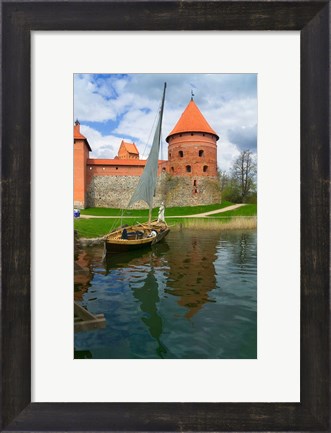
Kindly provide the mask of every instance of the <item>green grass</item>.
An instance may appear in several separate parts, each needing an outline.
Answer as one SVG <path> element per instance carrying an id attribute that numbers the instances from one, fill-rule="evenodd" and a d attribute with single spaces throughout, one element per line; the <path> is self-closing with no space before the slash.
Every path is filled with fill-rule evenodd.
<path id="1" fill-rule="evenodd" d="M 74 226 L 80 237 L 90 238 L 103 236 L 122 224 L 126 224 L 131 225 L 137 222 L 145 222 L 147 218 L 147 211 L 135 210 L 136 218 L 111 218 L 74 219 Z M 207 218 L 169 218 L 167 222 L 171 226 L 188 227 L 192 228 L 196 227 L 215 228 L 220 224 L 230 224 L 233 219 L 237 216 L 255 216 L 258 208 L 253 203 L 240 208 L 217 215 L 213 215 Z M 211 210 L 223 208 L 232 204 L 228 202 L 224 202 L 220 205 L 198 206 L 195 207 L 173 208 L 166 209 L 166 218 L 171 216 L 190 215 L 206 212 Z M 96 208 L 91 211 L 102 211 L 102 208 Z M 103 211 L 110 211 L 108 208 Z M 90 209 L 86 209 L 84 213 Z M 102 216 L 100 214 L 96 216 Z"/>
<path id="2" fill-rule="evenodd" d="M 132 216 L 142 216 L 140 215 L 146 216 L 148 215 L 148 211 L 147 209 L 137 210 L 125 210 L 113 208 L 88 208 L 80 211 L 82 215 L 103 216 L 119 216 L 119 217 L 123 214 L 123 215 Z"/>
<path id="3" fill-rule="evenodd" d="M 204 205 L 199 206 L 183 207 L 178 207 L 166 208 L 165 215 L 166 213 L 166 217 L 169 216 L 193 215 L 225 208 L 233 204 L 233 203 L 225 201 L 220 204 Z"/>
<path id="4" fill-rule="evenodd" d="M 255 204 L 248 204 L 246 205 L 236 209 L 220 213 L 219 216 L 221 218 L 229 217 L 244 216 L 256 216 L 257 214 L 257 205 Z M 217 218 L 218 214 L 215 214 L 210 217 Z"/>
<path id="5" fill-rule="evenodd" d="M 74 227 L 80 237 L 90 238 L 102 236 L 111 230 L 110 227 L 114 220 L 106 219 L 74 219 Z"/>
<path id="6" fill-rule="evenodd" d="M 93 238 L 102 236 L 108 233 L 121 225 L 121 219 L 97 218 L 99 219 L 74 219 L 74 228 L 77 232 L 80 237 Z M 131 225 L 137 222 L 143 222 L 147 220 L 144 218 L 131 219 L 133 218 L 128 219 L 122 218 L 122 225 L 126 224 Z"/>
<path id="7" fill-rule="evenodd" d="M 122 211 L 121 209 L 109 208 L 88 208 L 80 211 L 82 215 L 101 216 L 121 216 L 123 211 L 123 217 L 127 216 L 148 217 L 148 209 L 131 209 Z M 232 203 L 225 201 L 220 204 L 205 205 L 201 206 L 181 207 L 174 207 L 166 208 L 166 216 L 171 216 L 192 215 L 224 208 L 231 205 Z M 158 213 L 158 208 L 154 208 L 152 212 L 152 216 L 156 217 Z"/>

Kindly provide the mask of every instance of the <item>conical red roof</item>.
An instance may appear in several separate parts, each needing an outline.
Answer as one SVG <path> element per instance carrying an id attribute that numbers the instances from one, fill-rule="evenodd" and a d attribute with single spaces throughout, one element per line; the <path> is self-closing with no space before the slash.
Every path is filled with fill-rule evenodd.
<path id="1" fill-rule="evenodd" d="M 169 137 L 176 134 L 187 132 L 196 132 L 209 133 L 215 135 L 219 140 L 219 137 L 215 131 L 211 127 L 201 112 L 196 104 L 192 98 L 174 128 L 169 134 L 166 140 L 168 142 Z"/>

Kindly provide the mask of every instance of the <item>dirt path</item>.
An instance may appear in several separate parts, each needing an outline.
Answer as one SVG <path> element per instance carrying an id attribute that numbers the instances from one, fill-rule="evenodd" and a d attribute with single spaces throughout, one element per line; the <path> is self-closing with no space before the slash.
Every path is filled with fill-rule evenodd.
<path id="1" fill-rule="evenodd" d="M 236 205 L 231 205 L 227 207 L 220 209 L 203 213 L 191 215 L 171 216 L 166 216 L 166 219 L 177 218 L 187 218 L 204 217 L 215 214 L 217 214 L 233 210 L 243 206 L 245 206 L 245 204 L 234 204 Z M 119 219 L 122 217 L 120 216 L 102 216 L 86 215 L 82 215 L 79 217 L 84 219 L 97 218 L 104 218 L 115 219 Z M 125 218 L 131 218 L 135 219 L 139 217 L 137 216 L 125 216 Z"/>
<path id="2" fill-rule="evenodd" d="M 203 217 L 215 214 L 217 214 L 233 210 L 241 207 L 247 205 L 245 204 L 234 204 L 236 205 L 231 205 L 227 207 L 220 209 L 203 213 L 185 216 L 184 216 L 185 218 L 190 217 Z"/>

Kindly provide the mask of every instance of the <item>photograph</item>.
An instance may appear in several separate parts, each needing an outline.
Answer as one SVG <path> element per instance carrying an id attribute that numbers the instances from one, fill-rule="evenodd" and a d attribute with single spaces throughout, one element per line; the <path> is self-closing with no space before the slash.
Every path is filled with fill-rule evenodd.
<path id="1" fill-rule="evenodd" d="M 74 359 L 257 359 L 257 74 L 78 74 L 74 75 L 73 113 L 74 195 L 73 211 L 74 230 Z"/>

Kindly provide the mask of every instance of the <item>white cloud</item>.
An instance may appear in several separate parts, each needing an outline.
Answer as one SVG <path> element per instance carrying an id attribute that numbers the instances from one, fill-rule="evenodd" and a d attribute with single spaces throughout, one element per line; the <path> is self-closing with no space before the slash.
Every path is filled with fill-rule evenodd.
<path id="1" fill-rule="evenodd" d="M 218 144 L 217 151 L 218 167 L 223 171 L 229 172 L 232 167 L 235 160 L 235 159 L 239 156 L 240 152 L 236 146 L 232 143 L 227 140 L 225 140 Z"/>
<path id="2" fill-rule="evenodd" d="M 117 155 L 118 151 L 121 141 L 121 139 L 117 137 L 112 135 L 104 136 L 98 131 L 94 129 L 82 124 L 80 128 L 81 133 L 86 137 L 89 143 L 92 150 L 90 153 L 90 158 L 113 158 Z"/>
<path id="3" fill-rule="evenodd" d="M 221 169 L 228 170 L 244 145 L 249 142 L 253 149 L 254 133 L 257 123 L 256 75 L 252 74 L 146 74 L 120 75 L 85 75 L 75 75 L 75 115 L 80 121 L 89 123 L 88 138 L 95 157 L 113 158 L 116 154 L 122 137 L 134 141 L 142 155 L 149 137 L 149 145 L 152 138 L 151 132 L 163 90 L 163 83 L 167 81 L 167 87 L 162 137 L 165 139 L 178 121 L 180 116 L 191 98 L 191 89 L 194 89 L 195 101 L 208 122 L 220 137 L 218 144 L 218 163 Z M 113 129 L 108 131 L 102 128 L 102 124 L 109 120 L 115 121 Z"/>
<path id="4" fill-rule="evenodd" d="M 75 76 L 74 108 L 75 114 L 75 118 L 77 118 L 81 121 L 87 120 L 91 122 L 102 121 L 110 119 L 116 119 L 116 113 L 112 106 L 112 100 L 107 100 L 104 96 L 104 92 L 100 93 L 98 88 L 92 80 L 90 75 L 84 75 Z"/>

